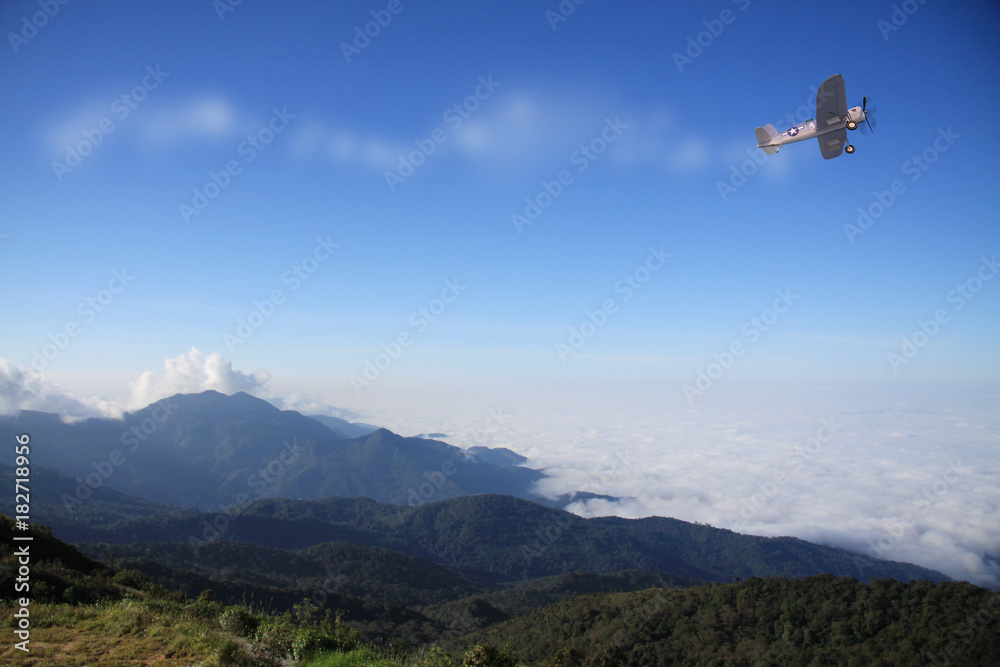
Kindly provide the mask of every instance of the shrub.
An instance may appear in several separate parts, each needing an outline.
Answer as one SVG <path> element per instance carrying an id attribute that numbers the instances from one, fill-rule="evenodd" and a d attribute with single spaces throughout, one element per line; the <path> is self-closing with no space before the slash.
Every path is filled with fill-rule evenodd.
<path id="1" fill-rule="evenodd" d="M 276 658 L 281 658 L 291 653 L 294 633 L 288 619 L 284 618 L 265 618 L 259 624 L 254 636 L 254 641 L 266 655 Z"/>
<path id="2" fill-rule="evenodd" d="M 232 633 L 242 637 L 252 637 L 257 629 L 259 621 L 247 608 L 238 605 L 234 605 L 226 608 L 219 617 L 219 622 L 220 626 L 224 631 Z"/>
<path id="3" fill-rule="evenodd" d="M 303 660 L 318 652 L 338 650 L 340 647 L 334 638 L 328 634 L 314 628 L 306 628 L 300 627 L 295 632 L 292 642 L 292 648 L 291 653 L 293 658 L 298 661 Z"/>
<path id="4" fill-rule="evenodd" d="M 240 644 L 232 640 L 227 640 L 219 650 L 217 656 L 220 667 L 254 667 L 254 662 L 252 658 L 244 649 Z"/>
<path id="5" fill-rule="evenodd" d="M 202 591 L 197 599 L 186 607 L 187 614 L 195 619 L 210 622 L 215 622 L 218 618 L 222 610 L 222 605 L 214 601 L 214 595 L 212 591 L 207 589 Z"/>
<path id="6" fill-rule="evenodd" d="M 444 651 L 440 646 L 432 645 L 424 654 L 420 659 L 419 667 L 454 667 L 453 661 Z"/>
<path id="7" fill-rule="evenodd" d="M 113 576 L 112 580 L 117 584 L 141 590 L 147 590 L 150 586 L 150 582 L 147 576 L 143 573 L 139 571 L 126 569 L 118 572 Z"/>
<path id="8" fill-rule="evenodd" d="M 517 659 L 510 647 L 505 647 L 502 651 L 489 644 L 484 644 L 480 644 L 466 653 L 462 663 L 462 667 L 516 667 L 517 663 Z"/>

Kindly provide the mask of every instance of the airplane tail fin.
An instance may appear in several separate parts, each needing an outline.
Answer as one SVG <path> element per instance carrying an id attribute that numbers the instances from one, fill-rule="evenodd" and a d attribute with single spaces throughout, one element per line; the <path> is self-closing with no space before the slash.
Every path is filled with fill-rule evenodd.
<path id="1" fill-rule="evenodd" d="M 762 148 L 766 154 L 770 155 L 778 151 L 780 144 L 772 145 L 771 142 L 779 136 L 777 131 L 773 124 L 768 124 L 764 126 L 756 128 L 755 132 L 758 142 L 758 147 Z"/>

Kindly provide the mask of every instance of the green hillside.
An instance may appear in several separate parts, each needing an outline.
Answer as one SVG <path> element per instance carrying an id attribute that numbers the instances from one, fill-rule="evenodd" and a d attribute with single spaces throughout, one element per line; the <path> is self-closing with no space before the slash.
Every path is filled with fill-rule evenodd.
<path id="1" fill-rule="evenodd" d="M 626 572 L 615 575 L 573 574 L 542 579 L 422 608 L 427 615 L 332 594 L 323 608 L 304 599 L 308 591 L 265 589 L 258 584 L 213 581 L 198 574 L 159 566 L 165 575 L 221 585 L 229 601 L 204 587 L 196 597 L 156 585 L 135 569 L 113 570 L 53 537 L 44 527 L 32 526 L 31 653 L 23 654 L 11 643 L 0 649 L 4 664 L 45 665 L 200 665 L 204 667 L 245 666 L 357 667 L 561 667 L 608 665 L 907 665 L 911 664 L 1000 665 L 1000 594 L 963 583 L 875 581 L 867 586 L 847 577 L 772 578 L 671 588 L 691 582 L 661 579 L 648 572 Z M 351 545 L 327 544 L 292 554 L 298 567 L 333 559 L 356 560 L 354 573 L 374 584 L 381 580 L 384 594 L 407 581 L 417 591 L 421 574 L 434 571 L 415 559 L 374 550 L 351 553 Z M 204 571 L 236 566 L 248 574 L 258 565 L 277 571 L 280 554 L 236 544 L 218 544 L 205 553 Z M 0 600 L 0 611 L 15 628 L 13 521 L 0 516 L 0 574 L 8 583 Z M 283 599 L 281 608 L 263 609 L 259 593 L 268 590 L 278 597 L 300 595 L 298 603 Z M 427 588 L 462 580 L 442 567 Z M 630 588 L 650 583 L 658 586 L 640 591 L 579 593 Z M 366 569 L 361 561 L 367 556 L 386 559 Z M 535 609 L 547 597 L 563 601 Z M 238 593 L 251 605 L 231 603 Z M 401 574 L 384 569 L 395 564 L 403 567 Z M 379 643 L 367 643 L 359 627 Z"/>
<path id="2" fill-rule="evenodd" d="M 920 665 L 932 664 L 971 665 L 1000 665 L 1000 594 L 965 583 L 900 582 L 881 580 L 867 586 L 849 578 L 825 576 L 796 580 L 773 578 L 679 589 L 653 589 L 639 592 L 588 595 L 574 598 L 476 632 L 451 645 L 456 656 L 480 643 L 511 647 L 519 657 L 535 664 L 648 666 L 653 665 Z"/>

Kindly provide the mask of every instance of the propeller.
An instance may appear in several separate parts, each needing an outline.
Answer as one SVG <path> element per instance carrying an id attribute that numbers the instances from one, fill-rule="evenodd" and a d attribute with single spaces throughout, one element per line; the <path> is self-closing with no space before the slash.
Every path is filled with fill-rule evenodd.
<path id="1" fill-rule="evenodd" d="M 869 130 L 873 135 L 874 128 L 877 124 L 877 120 L 876 116 L 877 108 L 873 105 L 869 111 L 867 108 L 867 97 L 863 95 L 862 105 L 862 109 L 868 129 L 867 131 L 863 126 L 862 129 L 862 133 L 866 135 L 869 134 Z"/>

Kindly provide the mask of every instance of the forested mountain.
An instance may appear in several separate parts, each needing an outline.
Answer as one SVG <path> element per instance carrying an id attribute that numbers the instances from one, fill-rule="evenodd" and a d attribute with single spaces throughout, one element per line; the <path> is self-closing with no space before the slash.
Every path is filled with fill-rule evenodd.
<path id="1" fill-rule="evenodd" d="M 510 496 L 477 495 L 426 503 L 415 507 L 383 504 L 364 498 L 327 498 L 313 501 L 278 499 L 263 499 L 225 513 L 186 513 L 129 518 L 111 524 L 84 520 L 55 525 L 58 534 L 74 542 L 103 542 L 115 544 L 185 542 L 195 551 L 218 541 L 242 542 L 275 549 L 294 550 L 337 541 L 401 552 L 447 566 L 469 576 L 498 584 L 579 571 L 603 573 L 638 570 L 703 581 L 730 581 L 735 576 L 808 576 L 825 573 L 849 576 L 944 580 L 946 575 L 909 564 L 863 558 L 844 550 L 813 544 L 791 537 L 770 538 L 741 535 L 728 530 L 663 518 L 628 520 L 608 517 L 588 519 Z"/>
<path id="2" fill-rule="evenodd" d="M 729 665 L 930 665 L 1000 665 L 1000 628 L 995 619 L 1000 610 L 1000 594 L 965 583 L 898 582 L 879 579 L 866 586 L 852 579 L 826 575 L 798 580 L 753 578 L 739 583 L 709 585 L 679 589 L 653 589 L 640 592 L 586 595 L 558 603 L 468 635 L 452 647 L 457 655 L 479 643 L 511 647 L 520 658 L 534 664 L 631 666 L 724 664 Z"/>

